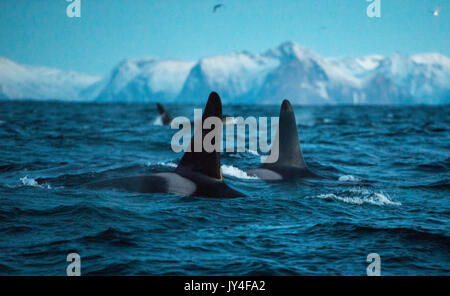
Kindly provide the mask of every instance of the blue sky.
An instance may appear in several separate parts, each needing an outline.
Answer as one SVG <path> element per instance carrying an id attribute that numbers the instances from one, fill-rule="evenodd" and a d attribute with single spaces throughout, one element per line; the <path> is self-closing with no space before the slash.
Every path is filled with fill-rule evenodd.
<path id="1" fill-rule="evenodd" d="M 388 55 L 397 52 L 405 54 L 424 52 L 440 52 L 450 57 L 450 1 L 438 0 L 381 0 L 381 18 L 368 18 L 365 10 L 369 3 L 364 0 L 188 0 L 82 0 L 81 18 L 67 18 L 65 9 L 69 3 L 64 0 L 0 0 L 0 55 L 20 63 L 46 66 L 95 74 L 105 74 L 117 63 L 126 58 L 154 57 L 161 58 L 175 58 L 187 60 L 237 51 L 263 52 L 287 40 L 292 40 L 323 56 L 330 57 L 358 56 L 370 54 Z M 225 8 L 213 14 L 212 7 L 221 2 L 225 4 Z M 441 6 L 440 16 L 434 18 L 431 12 L 437 5 Z"/>

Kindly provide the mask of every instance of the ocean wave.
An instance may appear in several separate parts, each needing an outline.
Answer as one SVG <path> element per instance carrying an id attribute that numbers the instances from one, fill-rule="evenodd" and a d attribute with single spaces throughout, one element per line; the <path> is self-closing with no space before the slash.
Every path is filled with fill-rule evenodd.
<path id="1" fill-rule="evenodd" d="M 402 188 L 415 189 L 450 189 L 450 180 L 448 179 L 443 179 L 438 181 L 425 184 L 412 185 L 406 186 L 401 186 Z"/>
<path id="2" fill-rule="evenodd" d="M 445 159 L 447 160 L 427 163 L 418 164 L 415 169 L 420 171 L 431 172 L 448 172 L 450 163 L 449 159 Z"/>
<path id="3" fill-rule="evenodd" d="M 392 200 L 389 195 L 382 192 L 373 192 L 369 190 L 363 189 L 358 189 L 354 188 L 349 190 L 337 193 L 332 193 L 320 194 L 315 197 L 328 200 L 334 200 L 349 204 L 356 205 L 370 204 L 375 205 L 381 206 L 386 205 L 390 205 L 401 206 L 401 202 L 396 202 Z"/>
<path id="4" fill-rule="evenodd" d="M 412 242 L 427 242 L 427 244 L 432 243 L 447 246 L 450 244 L 450 237 L 443 233 L 436 232 L 430 229 L 423 229 L 412 227 L 374 227 L 363 225 L 354 225 L 351 229 L 352 232 L 358 235 L 365 234 L 374 234 L 378 236 L 381 234 L 389 235 L 390 236 L 401 237 L 406 240 Z"/>
<path id="5" fill-rule="evenodd" d="M 338 180 L 341 182 L 359 182 L 360 180 L 360 179 L 352 175 L 342 175 L 344 176 L 340 176 Z"/>
<path id="6" fill-rule="evenodd" d="M 450 242 L 450 237 L 445 233 L 434 231 L 436 230 L 418 228 L 413 226 L 409 227 L 404 226 L 402 227 L 378 227 L 370 225 L 363 225 L 344 222 L 336 222 L 332 223 L 318 223 L 312 226 L 308 230 L 309 233 L 320 233 L 324 231 L 330 231 L 331 228 L 334 233 L 350 233 L 354 236 L 359 237 L 360 235 L 371 234 L 384 234 L 397 237 L 399 236 L 410 241 L 424 241 L 438 243 L 442 243 L 447 246 Z"/>
<path id="7" fill-rule="evenodd" d="M 0 229 L 0 231 L 6 234 L 12 234 L 25 233 L 29 233 L 33 230 L 31 227 L 23 226 L 10 226 Z"/>
<path id="8" fill-rule="evenodd" d="M 129 210 L 118 208 L 113 208 L 101 206 L 94 206 L 87 204 L 76 204 L 74 205 L 63 205 L 54 207 L 46 208 L 23 209 L 15 207 L 10 209 L 7 211 L 0 211 L 0 216 L 3 220 L 10 219 L 15 219 L 18 217 L 45 217 L 50 219 L 54 217 L 85 220 L 83 219 L 108 219 L 108 221 L 121 221 L 131 216 L 143 218 L 138 213 L 129 211 Z"/>
<path id="9" fill-rule="evenodd" d="M 425 241 L 444 242 L 448 247 L 448 243 L 450 243 L 450 237 L 442 233 L 437 233 L 433 231 L 425 229 L 418 229 L 406 227 L 395 227 L 391 228 L 383 227 L 380 228 L 367 226 L 358 225 L 353 227 L 354 231 L 361 233 L 377 233 L 382 232 L 391 234 L 396 235 L 401 235 L 406 237 L 407 239 L 412 240 Z"/>
<path id="10" fill-rule="evenodd" d="M 258 179 L 257 177 L 248 175 L 247 173 L 233 166 L 226 165 L 222 165 L 221 167 L 223 174 L 235 177 L 241 179 Z"/>
<path id="11" fill-rule="evenodd" d="M 0 172 L 5 172 L 12 171 L 16 169 L 21 169 L 22 167 L 21 165 L 13 164 L 8 164 L 4 165 L 0 165 Z"/>
<path id="12" fill-rule="evenodd" d="M 108 275 L 134 275 L 138 270 L 136 266 L 134 266 L 140 262 L 136 260 L 126 260 L 126 262 L 116 262 L 108 264 L 108 263 L 103 267 L 99 269 L 90 271 L 89 271 L 85 274 L 89 276 Z"/>
<path id="13" fill-rule="evenodd" d="M 110 227 L 105 230 L 92 235 L 88 235 L 78 239 L 82 242 L 89 243 L 103 243 L 107 242 L 109 244 L 120 246 L 137 246 L 134 237 L 132 233 L 121 231 L 114 228 Z"/>
<path id="14" fill-rule="evenodd" d="M 20 180 L 22 183 L 22 185 L 27 186 L 43 188 L 47 189 L 51 189 L 51 186 L 48 184 L 41 184 L 38 182 L 33 178 L 28 178 L 28 176 L 24 176 L 26 177 L 20 178 Z"/>
<path id="15" fill-rule="evenodd" d="M 176 168 L 177 166 L 177 164 L 169 161 L 165 161 L 167 162 L 158 162 L 157 165 L 161 166 L 165 166 L 173 168 Z M 151 165 L 153 164 L 149 164 L 147 165 Z"/>

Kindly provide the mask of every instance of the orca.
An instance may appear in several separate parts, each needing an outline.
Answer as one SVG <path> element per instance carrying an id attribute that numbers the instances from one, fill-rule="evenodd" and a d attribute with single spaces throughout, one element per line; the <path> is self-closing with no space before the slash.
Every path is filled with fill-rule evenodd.
<path id="1" fill-rule="evenodd" d="M 127 177 L 102 181 L 94 183 L 88 184 L 88 187 L 95 188 L 115 188 L 131 192 L 146 193 L 170 193 L 188 196 L 219 198 L 245 197 L 245 195 L 227 186 L 223 179 L 220 163 L 220 152 L 216 151 L 210 152 L 206 152 L 203 148 L 201 152 L 194 152 L 194 134 L 189 145 L 191 146 L 191 152 L 185 152 L 176 169 L 172 172 L 157 173 L 149 176 L 143 176 Z M 210 95 L 202 117 L 202 123 L 196 132 L 202 132 L 202 144 L 204 137 L 213 129 L 203 129 L 203 122 L 209 117 L 222 117 L 222 106 L 220 96 L 213 91 Z"/>
<path id="2" fill-rule="evenodd" d="M 160 118 L 163 125 L 170 125 L 173 119 L 169 112 L 166 111 L 162 104 L 158 103 L 157 102 L 157 107 Z M 222 115 L 222 121 L 225 125 L 233 123 L 231 119 L 233 119 L 227 115 Z M 193 123 L 195 122 L 190 122 Z"/>
<path id="3" fill-rule="evenodd" d="M 163 125 L 168 125 L 172 122 L 173 118 L 172 117 L 165 109 L 161 104 L 157 103 L 157 107 L 161 121 Z"/>
<path id="4" fill-rule="evenodd" d="M 274 140 L 278 145 L 279 150 L 278 159 L 273 163 L 264 163 L 260 168 L 246 170 L 247 174 L 253 175 L 263 180 L 272 181 L 287 179 L 304 178 L 322 178 L 310 170 L 305 162 L 301 151 L 295 116 L 291 105 L 288 100 L 284 100 L 280 108 L 279 127 Z"/>

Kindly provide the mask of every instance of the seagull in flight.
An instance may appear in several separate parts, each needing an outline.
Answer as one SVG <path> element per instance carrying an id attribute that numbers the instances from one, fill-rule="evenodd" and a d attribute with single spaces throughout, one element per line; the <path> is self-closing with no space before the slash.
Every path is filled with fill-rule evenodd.
<path id="1" fill-rule="evenodd" d="M 213 9 L 213 13 L 214 13 L 219 9 L 225 6 L 224 4 L 220 3 L 215 5 L 214 5 Z"/>
<path id="2" fill-rule="evenodd" d="M 433 16 L 439 16 L 440 8 L 439 4 L 433 12 Z"/>

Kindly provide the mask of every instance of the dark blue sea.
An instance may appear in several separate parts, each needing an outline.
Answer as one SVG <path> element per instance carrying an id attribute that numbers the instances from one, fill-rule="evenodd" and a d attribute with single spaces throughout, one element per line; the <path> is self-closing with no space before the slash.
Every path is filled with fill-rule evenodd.
<path id="1" fill-rule="evenodd" d="M 374 252 L 381 256 L 381 275 L 450 275 L 450 107 L 398 107 L 348 106 L 294 107 L 304 158 L 312 169 L 328 179 L 310 179 L 268 183 L 248 175 L 243 170 L 260 166 L 260 157 L 254 150 L 243 153 L 222 153 L 222 168 L 225 180 L 230 186 L 248 195 L 244 198 L 212 199 L 162 194 L 139 194 L 109 190 L 87 189 L 84 184 L 109 178 L 140 175 L 173 170 L 182 155 L 171 151 L 170 140 L 176 130 L 158 124 L 156 106 L 152 104 L 96 104 L 49 102 L 0 102 L 0 275 L 66 275 L 66 256 L 73 251 L 81 255 L 81 275 L 366 275 L 367 255 Z M 279 106 L 227 105 L 224 100 L 224 114 L 235 116 L 279 116 Z M 193 117 L 193 106 L 169 104 L 165 107 L 175 116 Z"/>

